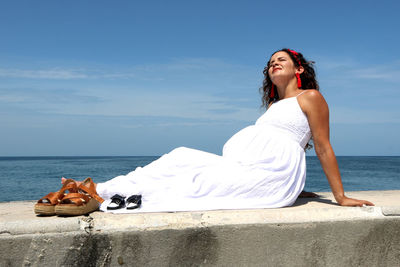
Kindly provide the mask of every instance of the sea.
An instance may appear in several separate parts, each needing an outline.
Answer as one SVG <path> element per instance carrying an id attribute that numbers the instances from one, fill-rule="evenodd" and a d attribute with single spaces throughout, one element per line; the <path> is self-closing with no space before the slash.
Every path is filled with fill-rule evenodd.
<path id="1" fill-rule="evenodd" d="M 104 156 L 58 157 L 0 157 L 0 202 L 28 200 L 37 200 L 50 192 L 58 191 L 61 186 L 61 177 L 71 178 L 81 180 L 87 177 L 92 177 L 95 182 L 103 182 L 117 176 L 127 174 L 137 167 L 146 165 L 159 158 L 159 156 Z M 338 156 L 337 158 L 345 191 L 384 190 L 400 190 L 400 156 Z M 329 185 L 316 156 L 307 156 L 307 175 L 305 191 L 322 192 L 330 191 Z"/>

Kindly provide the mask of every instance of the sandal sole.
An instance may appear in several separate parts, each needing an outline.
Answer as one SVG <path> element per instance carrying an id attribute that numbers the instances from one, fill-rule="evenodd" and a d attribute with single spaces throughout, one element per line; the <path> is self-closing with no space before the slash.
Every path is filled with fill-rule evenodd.
<path id="1" fill-rule="evenodd" d="M 57 215 L 68 216 L 77 216 L 86 214 L 97 210 L 98 209 L 100 204 L 94 199 L 90 199 L 89 202 L 84 205 L 79 206 L 72 204 L 59 204 L 55 206 L 55 212 Z"/>
<path id="2" fill-rule="evenodd" d="M 45 205 L 35 204 L 34 209 L 35 214 L 40 215 L 45 215 L 47 216 L 56 215 L 55 209 L 55 205 Z"/>

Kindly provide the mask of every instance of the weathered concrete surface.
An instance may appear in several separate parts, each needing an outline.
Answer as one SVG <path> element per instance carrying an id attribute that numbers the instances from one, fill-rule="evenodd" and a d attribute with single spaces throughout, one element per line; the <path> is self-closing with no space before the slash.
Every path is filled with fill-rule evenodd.
<path id="1" fill-rule="evenodd" d="M 22 202 L 0 203 L 0 266 L 196 266 L 200 265 L 225 266 L 400 266 L 400 191 L 367 191 L 363 192 L 349 192 L 347 196 L 370 200 L 375 203 L 376 207 L 341 207 L 332 202 L 333 198 L 330 193 L 321 193 L 322 197 L 318 199 L 299 199 L 293 207 L 278 209 L 237 210 L 196 212 L 130 214 L 112 214 L 96 212 L 89 216 L 71 217 L 38 217 L 33 214 L 33 202 Z"/>

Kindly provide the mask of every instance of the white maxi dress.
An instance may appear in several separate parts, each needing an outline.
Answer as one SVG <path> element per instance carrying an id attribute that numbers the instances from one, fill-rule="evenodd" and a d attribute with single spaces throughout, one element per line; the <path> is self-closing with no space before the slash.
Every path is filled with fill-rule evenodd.
<path id="1" fill-rule="evenodd" d="M 276 208 L 288 206 L 293 204 L 304 187 L 306 175 L 305 148 L 311 137 L 311 133 L 307 118 L 300 108 L 296 96 L 275 102 L 254 124 L 243 129 L 230 138 L 224 146 L 222 156 L 184 147 L 177 148 L 144 167 L 139 167 L 126 175 L 116 177 L 106 182 L 97 184 L 97 192 L 105 200 L 99 208 L 103 211 L 109 211 L 118 213 L 135 212 L 156 212 L 237 209 Z M 142 194 L 142 205 L 139 209 L 131 210 L 124 209 L 116 210 L 106 210 L 111 198 L 115 193 L 126 197 L 136 194 Z"/>

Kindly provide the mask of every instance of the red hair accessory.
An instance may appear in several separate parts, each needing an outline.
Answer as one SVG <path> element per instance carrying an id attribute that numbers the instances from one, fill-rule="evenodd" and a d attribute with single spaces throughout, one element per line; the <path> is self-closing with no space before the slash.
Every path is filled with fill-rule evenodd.
<path id="1" fill-rule="evenodd" d="M 287 50 L 293 55 L 297 62 L 300 67 L 301 65 L 301 63 L 298 57 L 299 54 L 297 54 L 299 53 L 293 50 L 289 49 Z"/>
<path id="2" fill-rule="evenodd" d="M 298 57 L 299 53 L 293 50 L 289 49 L 288 50 L 293 56 L 296 60 L 299 66 L 301 66 L 301 63 Z M 296 73 L 297 83 L 297 87 L 300 88 L 302 87 L 300 75 L 299 73 Z"/>
<path id="3" fill-rule="evenodd" d="M 292 53 L 292 54 L 297 56 L 298 54 L 299 53 L 294 50 L 288 49 L 289 52 Z"/>

